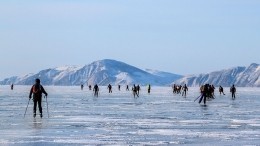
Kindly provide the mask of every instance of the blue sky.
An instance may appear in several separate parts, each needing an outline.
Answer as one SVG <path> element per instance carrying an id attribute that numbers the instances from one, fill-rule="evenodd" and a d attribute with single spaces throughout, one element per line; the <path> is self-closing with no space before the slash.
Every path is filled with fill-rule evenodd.
<path id="1" fill-rule="evenodd" d="M 106 59 L 112 59 L 119 60 L 137 67 L 155 69 L 181 74 L 194 74 L 213 71 L 236 66 L 246 66 L 253 62 L 260 63 L 260 0 L 254 0 L 137 0 L 47 0 L 43 1 L 27 0 L 7 0 L 5 1 L 0 1 L 0 64 L 1 68 L 0 79 L 16 75 L 23 75 L 29 73 L 35 73 L 43 69 L 65 65 L 85 65 L 97 60 Z"/>

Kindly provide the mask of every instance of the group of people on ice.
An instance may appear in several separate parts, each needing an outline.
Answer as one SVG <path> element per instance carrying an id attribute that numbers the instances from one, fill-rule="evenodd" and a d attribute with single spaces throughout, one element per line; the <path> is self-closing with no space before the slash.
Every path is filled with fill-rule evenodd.
<path id="1" fill-rule="evenodd" d="M 201 95 L 196 99 L 200 98 L 199 101 L 199 103 L 201 103 L 203 99 L 204 104 L 206 104 L 206 100 L 209 99 L 215 99 L 214 94 L 215 89 L 214 85 L 206 84 L 204 86 L 203 84 L 200 88 L 200 91 Z"/>
<path id="2" fill-rule="evenodd" d="M 195 99 L 196 101 L 199 97 L 200 98 L 199 101 L 199 103 L 201 103 L 203 99 L 203 101 L 205 106 L 207 99 L 215 99 L 215 97 L 214 93 L 215 89 L 214 85 L 206 84 L 204 86 L 203 84 L 200 88 L 201 95 L 196 99 Z M 230 86 L 230 91 L 232 95 L 232 99 L 234 100 L 235 98 L 236 88 L 233 84 L 231 88 Z M 220 96 L 221 94 L 225 95 L 224 92 L 224 90 L 222 86 L 220 86 L 219 89 Z"/>
<path id="3" fill-rule="evenodd" d="M 42 112 L 42 104 L 41 106 L 42 98 L 42 94 L 45 94 L 46 102 L 47 100 L 47 93 L 43 87 L 40 83 L 40 79 L 36 78 L 38 79 L 35 79 L 35 83 L 31 88 L 29 95 L 29 98 L 28 105 L 31 98 L 33 98 L 34 105 L 33 108 L 33 116 L 36 117 L 36 110 L 37 104 L 39 109 L 40 115 L 40 117 L 43 117 Z M 214 93 L 215 89 L 214 85 L 207 84 L 200 86 L 200 91 L 201 95 L 196 99 L 194 100 L 195 102 L 198 98 L 199 99 L 199 103 L 204 102 L 205 105 L 208 98 L 209 99 L 214 99 L 215 97 Z M 181 94 L 186 97 L 188 89 L 187 85 L 185 84 L 184 86 L 180 85 L 175 85 L 175 83 L 172 87 L 174 95 L 175 94 Z M 139 93 L 140 93 L 141 88 L 138 84 L 136 87 L 135 83 L 132 88 L 133 96 L 135 97 L 139 97 Z M 99 88 L 97 84 L 95 84 L 93 88 L 94 96 L 97 97 L 99 96 Z M 236 95 L 236 88 L 233 84 L 231 88 L 230 86 L 230 91 L 232 95 L 232 99 L 234 99 L 236 98 L 235 93 Z M 222 86 L 219 86 L 219 93 L 225 95 L 224 90 Z M 112 93 L 112 86 L 110 83 L 107 87 L 109 91 L 109 93 Z M 149 83 L 147 90 L 149 95 L 151 91 L 151 86 Z M 89 86 L 89 90 L 92 90 L 92 86 L 90 84 Z M 128 91 L 129 91 L 129 87 L 127 84 L 126 89 Z M 12 91 L 14 87 L 14 86 L 12 83 L 11 88 Z M 81 85 L 81 90 L 83 90 L 84 85 Z M 118 85 L 118 89 L 120 92 L 120 85 Z M 27 107 L 26 110 L 27 112 Z"/>
<path id="4" fill-rule="evenodd" d="M 135 83 L 132 88 L 132 91 L 135 98 L 136 96 L 139 97 L 139 94 L 141 89 L 139 85 L 136 86 Z"/>
<path id="5" fill-rule="evenodd" d="M 137 85 L 134 84 L 132 87 L 133 96 L 135 97 L 139 97 L 139 95 L 141 88 L 139 84 Z M 98 97 L 99 88 L 97 84 L 95 84 L 93 90 L 95 98 L 96 97 Z M 111 84 L 108 84 L 107 88 L 109 93 L 112 93 L 113 92 L 112 89 L 113 88 Z M 152 85 L 148 84 L 148 88 L 147 89 L 149 95 L 151 91 L 151 86 Z M 129 89 L 129 85 L 126 85 L 126 91 L 130 91 Z M 120 92 L 121 88 L 121 85 L 118 85 L 118 89 Z M 81 90 L 83 90 L 84 86 L 85 85 L 81 84 Z M 90 84 L 89 86 L 89 90 L 92 90 L 92 86 Z"/>
<path id="6" fill-rule="evenodd" d="M 207 84 L 200 86 L 200 91 L 201 95 L 197 98 L 196 97 L 195 102 L 198 98 L 199 99 L 199 103 L 204 102 L 205 105 L 207 100 L 208 99 L 213 99 L 215 98 L 214 91 L 215 93 L 215 89 L 214 85 Z M 178 85 L 174 84 L 172 87 L 174 95 L 175 94 L 180 94 L 185 97 L 186 97 L 188 89 L 187 85 L 185 84 L 184 86 L 180 85 Z M 230 88 L 230 91 L 232 95 L 232 99 L 236 99 L 235 98 L 236 89 L 234 85 Z M 221 86 L 219 86 L 219 91 L 220 95 L 225 95 L 224 90 L 225 89 Z"/>
<path id="7" fill-rule="evenodd" d="M 172 87 L 174 95 L 175 94 L 182 94 L 182 96 L 186 97 L 188 89 L 187 85 L 185 84 L 184 86 L 180 85 L 179 85 L 174 84 Z"/>
<path id="8" fill-rule="evenodd" d="M 95 84 L 93 88 L 94 96 L 94 97 L 98 97 L 99 93 L 98 95 L 99 89 L 99 88 L 97 84 Z M 88 87 L 90 91 L 92 90 L 92 86 L 90 84 Z M 85 85 L 81 84 L 81 90 L 83 90 L 84 86 Z M 112 92 L 112 91 L 111 90 L 111 92 Z"/>

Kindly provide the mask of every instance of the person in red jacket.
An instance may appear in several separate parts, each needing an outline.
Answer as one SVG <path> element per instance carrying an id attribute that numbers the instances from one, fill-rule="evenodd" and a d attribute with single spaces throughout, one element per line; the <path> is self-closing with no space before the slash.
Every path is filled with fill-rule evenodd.
<path id="1" fill-rule="evenodd" d="M 35 83 L 31 88 L 29 96 L 29 99 L 33 98 L 32 97 L 33 94 L 34 107 L 33 108 L 34 115 L 32 116 L 36 117 L 36 110 L 37 104 L 38 102 L 38 106 L 41 118 L 42 118 L 43 114 L 42 116 L 42 108 L 41 104 L 42 100 L 42 93 L 44 93 L 46 97 L 48 95 L 44 88 L 43 87 L 40 83 L 40 79 L 36 78 L 38 79 L 35 79 Z"/>

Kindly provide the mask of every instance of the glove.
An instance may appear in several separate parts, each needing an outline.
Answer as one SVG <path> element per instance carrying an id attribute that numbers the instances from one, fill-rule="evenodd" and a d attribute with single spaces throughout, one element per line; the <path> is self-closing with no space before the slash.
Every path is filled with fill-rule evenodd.
<path id="1" fill-rule="evenodd" d="M 30 99 L 33 97 L 30 95 L 29 98 Z"/>
<path id="2" fill-rule="evenodd" d="M 48 95 L 46 92 L 45 96 L 47 97 Z"/>

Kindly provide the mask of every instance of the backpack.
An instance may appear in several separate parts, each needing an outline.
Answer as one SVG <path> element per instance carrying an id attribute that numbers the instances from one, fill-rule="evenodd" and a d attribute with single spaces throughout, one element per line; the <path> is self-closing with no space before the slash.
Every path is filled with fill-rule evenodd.
<path id="1" fill-rule="evenodd" d="M 34 94 L 42 93 L 41 92 L 41 85 L 39 83 L 38 85 L 36 84 L 34 85 L 33 86 L 33 90 L 32 90 Z"/>

